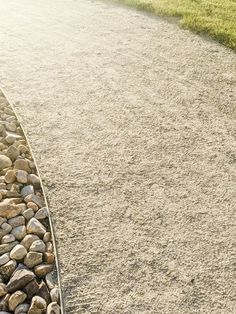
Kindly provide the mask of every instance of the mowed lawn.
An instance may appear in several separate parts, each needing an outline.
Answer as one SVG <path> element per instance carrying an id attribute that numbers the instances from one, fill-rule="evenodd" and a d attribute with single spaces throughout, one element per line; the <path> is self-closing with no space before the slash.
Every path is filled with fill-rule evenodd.
<path id="1" fill-rule="evenodd" d="M 209 36 L 236 51 L 236 0 L 120 0 L 120 2 L 133 6 L 139 9 L 148 11 L 158 15 L 177 17 L 180 17 L 179 22 L 182 27 L 187 28 L 195 32 L 209 35 Z"/>

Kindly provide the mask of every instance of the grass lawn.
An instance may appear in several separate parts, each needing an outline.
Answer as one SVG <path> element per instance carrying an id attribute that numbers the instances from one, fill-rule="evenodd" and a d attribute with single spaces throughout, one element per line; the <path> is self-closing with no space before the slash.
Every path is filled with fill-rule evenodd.
<path id="1" fill-rule="evenodd" d="M 135 7 L 141 10 L 145 10 L 158 15 L 180 17 L 180 24 L 182 27 L 190 29 L 195 32 L 207 34 L 214 39 L 236 51 L 236 0 L 118 0 L 121 2 Z"/>

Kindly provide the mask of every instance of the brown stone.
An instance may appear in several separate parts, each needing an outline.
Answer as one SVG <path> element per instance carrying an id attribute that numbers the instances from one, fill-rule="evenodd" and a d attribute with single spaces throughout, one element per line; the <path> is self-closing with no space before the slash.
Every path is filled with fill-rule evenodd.
<path id="1" fill-rule="evenodd" d="M 5 282 L 8 281 L 8 280 L 15 270 L 17 265 L 16 261 L 12 260 L 9 261 L 9 262 L 0 267 L 0 274 Z"/>
<path id="2" fill-rule="evenodd" d="M 53 266 L 52 264 L 48 265 L 50 264 L 40 264 L 42 265 L 35 266 L 34 271 L 37 276 L 41 278 L 45 277 L 47 274 L 53 270 Z"/>
<path id="3" fill-rule="evenodd" d="M 9 303 L 10 294 L 6 294 L 6 295 L 0 298 L 0 311 L 7 311 L 9 310 L 8 301 Z"/>
<path id="4" fill-rule="evenodd" d="M 31 300 L 34 295 L 36 295 L 39 289 L 39 285 L 36 279 L 35 278 L 27 284 L 23 289 L 23 290 L 27 295 L 27 299 L 30 300 Z"/>
<path id="5" fill-rule="evenodd" d="M 32 280 L 35 278 L 35 274 L 32 272 L 28 270 L 24 269 L 19 269 L 21 270 L 17 270 L 11 278 L 6 287 L 6 290 L 10 293 L 14 292 L 23 288 Z"/>
<path id="6" fill-rule="evenodd" d="M 43 298 L 47 303 L 48 305 L 50 302 L 50 293 L 48 288 L 44 281 L 43 280 L 40 284 L 39 289 L 37 295 Z"/>

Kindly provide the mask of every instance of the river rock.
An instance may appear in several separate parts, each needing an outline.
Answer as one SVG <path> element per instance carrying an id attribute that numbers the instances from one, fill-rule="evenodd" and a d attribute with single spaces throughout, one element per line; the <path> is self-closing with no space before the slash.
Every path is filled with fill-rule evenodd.
<path id="1" fill-rule="evenodd" d="M 34 212 L 37 212 L 38 208 L 38 207 L 35 203 L 31 202 L 28 202 L 27 205 L 27 207 L 33 209 Z"/>
<path id="2" fill-rule="evenodd" d="M 14 217 L 17 216 L 20 212 L 20 210 L 18 206 L 14 204 L 9 204 L 6 199 L 5 199 L 0 202 L 0 215 L 1 217 L 9 219 Z"/>
<path id="3" fill-rule="evenodd" d="M 19 139 L 23 138 L 22 137 L 22 136 L 13 132 L 6 131 L 5 133 L 6 135 L 5 139 L 7 143 L 12 144 Z"/>
<path id="4" fill-rule="evenodd" d="M 30 194 L 32 195 L 29 195 L 24 199 L 26 203 L 31 202 L 35 203 L 39 208 L 43 207 L 44 206 L 44 202 L 42 198 L 42 197 L 39 196 L 34 194 Z"/>
<path id="5" fill-rule="evenodd" d="M 2 244 L 5 244 L 10 243 L 15 241 L 15 236 L 12 234 L 9 234 L 5 235 L 2 239 Z"/>
<path id="6" fill-rule="evenodd" d="M 43 236 L 46 231 L 46 228 L 35 218 L 30 218 L 32 219 L 28 222 L 27 227 L 27 232 L 31 234 L 35 234 L 39 236 Z"/>
<path id="7" fill-rule="evenodd" d="M 41 264 L 43 259 L 43 254 L 38 252 L 28 252 L 26 256 L 25 255 L 24 263 L 28 268 L 32 268 L 37 265 Z"/>
<path id="8" fill-rule="evenodd" d="M 36 235 L 32 234 L 28 234 L 28 236 L 27 234 L 21 242 L 22 246 L 23 245 L 28 251 L 30 247 L 34 241 L 39 240 L 39 237 Z"/>
<path id="9" fill-rule="evenodd" d="M 55 260 L 55 258 L 54 254 L 49 252 L 45 252 L 43 255 L 43 261 L 47 264 L 53 264 Z"/>
<path id="10" fill-rule="evenodd" d="M 11 259 L 20 260 L 24 258 L 26 256 L 27 252 L 26 248 L 23 245 L 19 244 L 15 246 L 10 253 L 10 257 Z"/>
<path id="11" fill-rule="evenodd" d="M 24 198 L 29 195 L 32 194 L 34 194 L 34 189 L 33 185 L 26 185 L 26 186 L 22 188 L 21 193 L 22 197 Z"/>
<path id="12" fill-rule="evenodd" d="M 53 265 L 51 264 L 43 264 L 35 266 L 34 271 L 37 276 L 41 278 L 45 277 L 45 276 L 53 270 Z"/>
<path id="13" fill-rule="evenodd" d="M 56 287 L 57 283 L 56 277 L 56 273 L 55 272 L 51 272 L 47 274 L 45 278 L 48 288 L 51 290 Z"/>
<path id="14" fill-rule="evenodd" d="M 13 273 L 15 270 L 17 266 L 17 262 L 14 260 L 10 260 L 9 262 L 0 267 L 0 274 L 5 281 L 7 281 Z"/>
<path id="15" fill-rule="evenodd" d="M 28 250 L 32 251 L 44 253 L 46 248 L 45 243 L 41 240 L 38 240 L 34 241 L 30 247 L 30 249 Z"/>
<path id="16" fill-rule="evenodd" d="M 23 314 L 28 312 L 29 308 L 29 304 L 25 303 L 21 303 L 23 304 L 18 305 L 15 310 L 14 313 L 15 314 Z"/>
<path id="17" fill-rule="evenodd" d="M 50 232 L 46 232 L 43 237 L 43 241 L 46 243 L 50 241 L 51 239 L 51 233 Z"/>
<path id="18" fill-rule="evenodd" d="M 19 150 L 13 145 L 11 145 L 7 150 L 6 155 L 13 161 L 17 160 L 16 159 L 20 154 Z"/>
<path id="19" fill-rule="evenodd" d="M 42 281 L 39 286 L 39 291 L 38 289 L 37 295 L 43 298 L 46 302 L 48 305 L 50 302 L 50 293 L 47 286 L 43 280 Z"/>
<path id="20" fill-rule="evenodd" d="M 60 306 L 55 302 L 53 302 L 48 305 L 46 314 L 60 314 Z"/>
<path id="21" fill-rule="evenodd" d="M 0 255 L 4 254 L 5 253 L 10 252 L 19 242 L 17 241 L 16 241 L 9 243 L 5 244 L 1 244 L 0 247 Z"/>
<path id="22" fill-rule="evenodd" d="M 0 155 L 0 170 L 4 170 L 2 169 L 10 167 L 12 164 L 12 162 L 10 158 L 4 155 Z"/>
<path id="23" fill-rule="evenodd" d="M 36 212 L 35 217 L 36 219 L 41 220 L 45 219 L 49 216 L 48 213 L 48 209 L 45 207 L 44 207 L 40 209 Z"/>
<path id="24" fill-rule="evenodd" d="M 26 228 L 24 224 L 23 226 L 19 226 L 13 229 L 11 233 L 14 235 L 17 240 L 22 240 L 26 235 Z"/>
<path id="25" fill-rule="evenodd" d="M 7 286 L 3 283 L 0 283 L 0 297 L 1 297 L 7 294 L 6 287 Z"/>
<path id="26" fill-rule="evenodd" d="M 7 263 L 8 261 L 9 263 L 10 258 L 10 254 L 8 253 L 6 253 L 0 256 L 0 266 L 1 266 Z"/>
<path id="27" fill-rule="evenodd" d="M 47 305 L 45 300 L 42 298 L 38 296 L 34 296 L 32 299 L 31 304 L 29 309 L 28 314 L 41 314 L 47 309 Z"/>
<path id="28" fill-rule="evenodd" d="M 56 287 L 54 288 L 50 291 L 50 294 L 52 302 L 58 302 L 59 300 L 59 289 Z"/>
<path id="29" fill-rule="evenodd" d="M 16 170 L 16 178 L 19 183 L 27 183 L 27 175 L 28 175 L 26 171 L 22 170 Z"/>
<path id="30" fill-rule="evenodd" d="M 27 295 L 27 300 L 31 300 L 33 296 L 37 294 L 39 290 L 39 285 L 36 279 L 35 278 L 29 282 L 24 288 L 23 290 Z"/>
<path id="31" fill-rule="evenodd" d="M 14 164 L 14 169 L 22 170 L 28 173 L 32 172 L 31 171 L 30 167 L 29 166 L 28 161 L 24 159 L 17 159 Z"/>
<path id="32" fill-rule="evenodd" d="M 32 184 L 36 186 L 40 185 L 40 180 L 38 176 L 34 174 L 29 174 L 28 177 L 28 183 Z"/>
<path id="33" fill-rule="evenodd" d="M 1 226 L 2 229 L 6 231 L 6 233 L 7 233 L 11 232 L 12 228 L 12 226 L 11 225 L 7 223 L 3 223 Z"/>
<path id="34" fill-rule="evenodd" d="M 32 208 L 29 208 L 25 210 L 22 214 L 25 218 L 27 220 L 29 220 L 34 217 L 34 212 Z"/>
<path id="35" fill-rule="evenodd" d="M 9 303 L 10 294 L 8 294 L 4 295 L 4 296 L 0 298 L 0 311 L 7 311 L 9 310 L 8 301 Z"/>
<path id="36" fill-rule="evenodd" d="M 10 296 L 9 301 L 9 309 L 12 311 L 14 311 L 17 306 L 22 303 L 23 303 L 27 296 L 27 295 L 22 291 L 19 290 L 15 292 Z"/>
<path id="37" fill-rule="evenodd" d="M 13 218 L 12 218 L 8 220 L 8 225 L 9 223 L 12 227 L 13 228 L 20 226 L 25 225 L 25 218 L 22 216 L 18 216 Z"/>
<path id="38" fill-rule="evenodd" d="M 16 180 L 15 171 L 13 170 L 8 170 L 6 173 L 4 179 L 5 177 L 5 182 L 8 183 L 12 183 Z"/>
<path id="39" fill-rule="evenodd" d="M 35 274 L 33 272 L 26 269 L 20 269 L 15 272 L 8 283 L 6 287 L 6 290 L 10 293 L 14 292 L 23 288 L 32 280 L 35 278 Z"/>

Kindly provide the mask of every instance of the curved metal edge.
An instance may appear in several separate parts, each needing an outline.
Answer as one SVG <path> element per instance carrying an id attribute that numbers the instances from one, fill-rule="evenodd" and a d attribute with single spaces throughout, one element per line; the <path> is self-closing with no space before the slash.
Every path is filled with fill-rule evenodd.
<path id="1" fill-rule="evenodd" d="M 55 257 L 55 263 L 57 275 L 60 300 L 61 314 L 66 314 L 62 290 L 61 277 L 60 267 L 58 255 L 58 249 L 56 241 L 55 232 L 54 228 L 51 214 L 49 208 L 49 204 L 46 195 L 42 180 L 36 160 L 31 146 L 29 141 L 28 140 L 24 129 L 19 119 L 14 107 L 9 99 L 6 95 L 5 91 L 1 87 L 0 90 L 12 109 L 22 130 L 24 136 L 26 140 L 32 157 L 35 165 L 40 182 L 40 184 L 43 195 L 46 207 L 48 208 L 49 216 L 49 223 L 51 231 Z"/>

